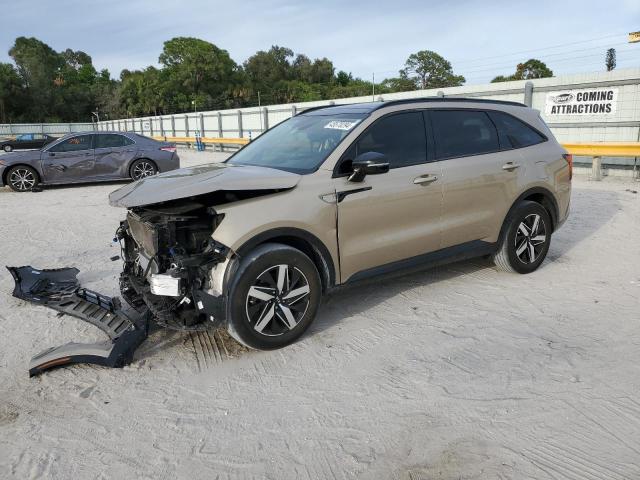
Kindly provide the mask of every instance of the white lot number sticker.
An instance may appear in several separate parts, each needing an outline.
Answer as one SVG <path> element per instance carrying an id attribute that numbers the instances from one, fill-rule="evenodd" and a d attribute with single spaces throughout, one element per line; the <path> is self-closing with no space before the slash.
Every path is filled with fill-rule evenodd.
<path id="1" fill-rule="evenodd" d="M 324 126 L 325 129 L 334 129 L 347 131 L 354 127 L 358 122 L 357 120 L 355 121 L 343 121 L 333 120 Z"/>

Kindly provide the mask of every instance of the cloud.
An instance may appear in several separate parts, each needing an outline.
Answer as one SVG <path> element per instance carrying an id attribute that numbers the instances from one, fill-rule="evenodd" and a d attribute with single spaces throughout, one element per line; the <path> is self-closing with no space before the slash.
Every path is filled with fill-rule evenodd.
<path id="1" fill-rule="evenodd" d="M 256 51 L 278 44 L 315 58 L 328 57 L 337 68 L 368 79 L 376 71 L 376 79 L 396 75 L 408 55 L 422 49 L 435 50 L 452 61 L 455 71 L 474 83 L 487 81 L 496 75 L 512 73 L 517 63 L 532 57 L 546 58 L 555 73 L 601 69 L 599 53 L 614 43 L 619 49 L 619 67 L 636 64 L 633 51 L 625 44 L 627 32 L 636 29 L 640 2 L 628 0 L 612 3 L 589 0 L 518 2 L 502 0 L 491 2 L 470 0 L 450 1 L 397 0 L 391 4 L 377 0 L 365 2 L 276 0 L 269 2 L 250 0 L 243 2 L 196 0 L 188 2 L 139 0 L 134 2 L 112 1 L 108 2 L 25 0 L 4 9 L 0 45 L 6 53 L 17 36 L 35 36 L 58 50 L 69 48 L 89 52 L 98 68 L 108 68 L 115 78 L 123 68 L 134 69 L 156 64 L 163 42 L 175 36 L 193 36 L 205 39 L 227 50 L 237 63 L 241 63 Z M 547 48 L 585 40 L 591 42 Z M 537 50 L 533 52 L 512 54 L 526 50 Z"/>

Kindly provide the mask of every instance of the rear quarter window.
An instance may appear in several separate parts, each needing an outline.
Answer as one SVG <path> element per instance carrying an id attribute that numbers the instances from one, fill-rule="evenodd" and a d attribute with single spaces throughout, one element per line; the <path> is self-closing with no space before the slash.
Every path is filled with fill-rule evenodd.
<path id="1" fill-rule="evenodd" d="M 518 148 L 522 148 L 544 142 L 546 139 L 543 135 L 524 122 L 506 113 L 497 111 L 491 111 L 489 113 L 498 130 L 501 145 L 503 149 Z"/>

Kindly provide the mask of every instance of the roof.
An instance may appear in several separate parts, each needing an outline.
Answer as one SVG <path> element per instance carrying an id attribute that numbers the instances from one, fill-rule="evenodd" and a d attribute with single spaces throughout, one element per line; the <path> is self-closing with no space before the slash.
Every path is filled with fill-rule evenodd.
<path id="1" fill-rule="evenodd" d="M 396 105 L 431 102 L 438 103 L 475 103 L 505 105 L 523 107 L 527 107 L 523 103 L 499 100 L 463 97 L 424 97 L 418 98 L 384 101 L 337 105 L 330 105 L 315 107 L 304 110 L 301 114 L 323 115 L 329 113 L 327 110 L 332 114 L 355 113 L 370 113 L 381 108 Z"/>

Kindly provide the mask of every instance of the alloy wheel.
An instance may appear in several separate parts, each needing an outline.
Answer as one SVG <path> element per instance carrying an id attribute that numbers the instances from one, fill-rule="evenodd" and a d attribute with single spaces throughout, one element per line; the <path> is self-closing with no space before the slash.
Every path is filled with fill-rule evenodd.
<path id="1" fill-rule="evenodd" d="M 9 183 L 17 190 L 21 191 L 25 191 L 29 190 L 35 186 L 36 182 L 36 178 L 34 174 L 30 169 L 19 168 L 12 171 L 9 177 Z"/>
<path id="2" fill-rule="evenodd" d="M 298 268 L 284 264 L 280 264 L 269 268 L 260 274 L 249 289 L 246 300 L 246 312 L 247 318 L 255 331 L 268 336 L 277 336 L 282 335 L 295 328 L 304 316 L 309 306 L 310 287 L 307 278 Z"/>
<path id="3" fill-rule="evenodd" d="M 133 178 L 136 180 L 150 176 L 155 175 L 155 168 L 150 162 L 143 161 L 136 164 L 133 169 Z"/>
<path id="4" fill-rule="evenodd" d="M 519 224 L 515 237 L 515 252 L 518 259 L 525 264 L 532 264 L 538 259 L 543 249 L 547 239 L 547 235 L 545 223 L 541 216 L 537 214 L 530 214 L 525 217 L 523 221 Z"/>

